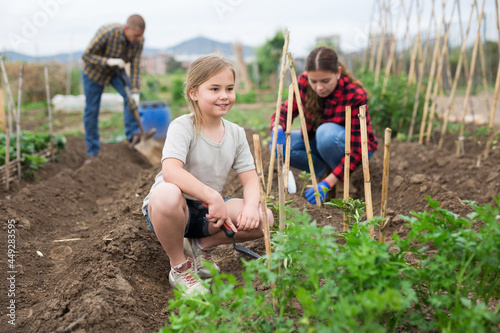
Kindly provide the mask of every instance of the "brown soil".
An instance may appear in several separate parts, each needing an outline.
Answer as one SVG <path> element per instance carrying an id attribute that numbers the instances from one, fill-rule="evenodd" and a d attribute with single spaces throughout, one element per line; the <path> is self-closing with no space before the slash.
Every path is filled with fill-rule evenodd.
<path id="1" fill-rule="evenodd" d="M 142 200 L 149 190 L 160 165 L 151 166 L 144 157 L 123 143 L 104 144 L 100 157 L 89 164 L 84 164 L 85 146 L 83 138 L 73 138 L 68 141 L 66 151 L 60 154 L 60 161 L 50 163 L 37 174 L 34 181 L 23 181 L 8 192 L 0 188 L 0 213 L 3 220 L 0 240 L 2 257 L 0 312 L 2 320 L 0 332 L 151 332 L 160 329 L 168 319 L 167 304 L 173 293 L 168 281 L 168 258 L 155 237 L 149 230 L 141 211 Z M 403 221 L 398 215 L 428 209 L 426 194 L 441 203 L 442 207 L 459 214 L 467 214 L 471 209 L 462 201 L 474 200 L 481 204 L 493 203 L 493 199 L 500 191 L 500 149 L 494 150 L 489 158 L 478 163 L 478 157 L 484 148 L 473 141 L 466 141 L 465 155 L 455 156 L 454 139 L 450 138 L 442 150 L 417 144 L 392 142 L 391 147 L 389 195 L 388 201 L 389 213 L 392 217 L 388 230 L 404 236 L 406 231 Z M 7 220 L 15 220 L 16 240 L 16 327 L 7 324 L 6 310 L 10 299 L 6 297 L 7 283 Z M 342 228 L 342 217 L 334 207 L 319 208 L 308 204 L 304 198 L 294 194 L 286 197 L 295 199 L 291 206 L 305 210 L 320 223 Z M 371 188 L 375 215 L 380 213 L 383 149 L 382 143 L 381 148 L 370 161 Z M 228 246 L 221 246 L 216 252 L 215 261 L 223 271 L 233 273 L 241 279 L 241 255 Z M 224 195 L 241 197 L 241 187 L 235 175 L 230 173 Z M 357 191 L 352 197 L 364 199 L 363 170 L 359 169 L 352 176 L 352 182 Z M 264 253 L 263 239 L 243 244 L 258 253 Z M 269 161 L 268 148 L 262 147 L 265 174 Z M 298 171 L 293 169 L 299 190 L 302 186 Z M 272 194 L 277 198 L 277 183 L 275 179 Z M 252 143 L 252 131 L 248 131 L 249 142 Z M 62 239 L 78 239 L 65 242 L 55 242 Z"/>

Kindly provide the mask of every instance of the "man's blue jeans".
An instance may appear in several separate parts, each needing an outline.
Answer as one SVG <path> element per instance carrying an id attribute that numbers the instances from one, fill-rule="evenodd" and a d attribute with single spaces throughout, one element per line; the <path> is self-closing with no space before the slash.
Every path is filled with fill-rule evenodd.
<path id="1" fill-rule="evenodd" d="M 82 77 L 86 102 L 83 117 L 85 133 L 85 139 L 87 147 L 87 155 L 98 155 L 100 148 L 100 139 L 98 127 L 98 121 L 101 98 L 104 88 L 103 86 L 96 84 L 82 72 Z M 110 83 L 115 89 L 124 99 L 124 121 L 126 138 L 130 141 L 132 139 L 133 135 L 139 132 L 139 127 L 128 106 L 128 100 L 125 94 L 125 88 L 123 82 L 118 75 L 115 75 L 110 82 Z"/>
<path id="2" fill-rule="evenodd" d="M 324 123 L 319 126 L 314 137 L 309 139 L 314 170 L 317 177 L 321 177 L 327 170 L 328 166 L 333 170 L 341 161 L 345 154 L 345 127 L 335 123 Z M 290 165 L 295 168 L 309 172 L 309 166 L 305 144 L 300 130 L 292 130 L 291 135 L 290 160 Z M 369 159 L 375 152 L 368 151 Z"/>

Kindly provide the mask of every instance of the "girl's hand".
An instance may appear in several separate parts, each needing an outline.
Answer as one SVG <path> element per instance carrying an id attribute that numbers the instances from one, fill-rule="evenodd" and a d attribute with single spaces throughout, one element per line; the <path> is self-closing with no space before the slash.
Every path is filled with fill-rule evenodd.
<path id="1" fill-rule="evenodd" d="M 250 230 L 255 229 L 259 226 L 260 222 L 260 218 L 258 208 L 254 207 L 255 206 L 244 205 L 243 209 L 242 210 L 238 215 L 237 220 L 238 230 Z"/>
<path id="2" fill-rule="evenodd" d="M 208 210 L 209 212 L 206 217 L 208 221 L 215 224 L 215 227 L 219 228 L 225 223 L 229 228 L 235 232 L 237 232 L 237 229 L 232 222 L 223 199 L 221 198 L 214 203 L 208 205 Z"/>

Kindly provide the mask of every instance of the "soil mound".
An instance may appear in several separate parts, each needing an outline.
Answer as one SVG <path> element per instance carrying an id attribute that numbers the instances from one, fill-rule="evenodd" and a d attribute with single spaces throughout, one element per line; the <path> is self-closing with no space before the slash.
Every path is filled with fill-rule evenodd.
<path id="1" fill-rule="evenodd" d="M 67 150 L 61 153 L 58 162 L 52 162 L 35 175 L 35 180 L 21 182 L 8 192 L 0 188 L 0 212 L 4 221 L 15 220 L 16 240 L 16 329 L 21 332 L 152 332 L 162 327 L 168 318 L 167 304 L 173 293 L 168 281 L 168 259 L 156 238 L 149 230 L 141 211 L 142 200 L 147 194 L 160 166 L 150 164 L 144 157 L 124 143 L 105 144 L 98 159 L 84 165 L 85 145 L 82 138 L 73 138 L 67 142 Z M 471 210 L 463 200 L 473 200 L 481 204 L 494 203 L 493 199 L 500 191 L 500 150 L 494 150 L 487 160 L 479 160 L 483 148 L 472 142 L 466 144 L 464 155 L 456 157 L 454 142 L 451 138 L 442 150 L 413 143 L 391 143 L 391 150 L 388 212 L 391 217 L 389 232 L 405 235 L 403 220 L 397 215 L 428 209 L 426 194 L 441 203 L 442 207 L 458 214 L 466 214 Z M 334 207 L 319 208 L 311 205 L 297 194 L 289 195 L 286 199 L 295 199 L 291 206 L 306 210 L 319 223 L 342 228 L 342 217 Z M 383 144 L 370 161 L 370 169 L 374 214 L 380 214 L 383 150 Z M 222 270 L 239 276 L 242 269 L 241 255 L 228 246 L 220 246 L 213 258 Z M 223 195 L 241 197 L 242 188 L 235 174 L 230 174 Z M 363 171 L 359 169 L 352 176 L 352 184 L 357 191 L 352 197 L 364 199 Z M 264 253 L 264 240 L 259 240 L 243 244 L 255 252 Z M 263 146 L 262 153 L 265 175 L 269 161 L 269 151 Z M 9 300 L 4 296 L 0 302 L 4 319 Z M 293 170 L 299 191 L 303 185 L 298 170 Z M 7 253 L 7 236 L 1 238 L 3 253 Z M 277 180 L 274 180 L 272 195 L 278 199 Z M 1 290 L 8 290 L 5 268 Z M 6 323 L 0 327 L 0 331 L 15 331 Z M 2 234 L 7 235 L 7 223 L 2 223 Z M 251 144 L 253 131 L 247 131 L 248 139 Z M 5 254 L 2 264 L 7 267 Z"/>

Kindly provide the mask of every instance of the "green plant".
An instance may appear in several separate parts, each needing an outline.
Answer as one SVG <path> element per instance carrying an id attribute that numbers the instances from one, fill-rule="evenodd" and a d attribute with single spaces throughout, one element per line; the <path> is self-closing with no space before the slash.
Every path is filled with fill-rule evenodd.
<path id="1" fill-rule="evenodd" d="M 300 196 L 302 196 L 304 193 L 305 188 L 307 184 L 311 178 L 311 174 L 305 171 L 301 171 L 300 175 L 299 173 L 299 178 L 302 179 L 303 183 L 303 185 L 300 192 Z"/>
<path id="2" fill-rule="evenodd" d="M 244 94 L 236 93 L 236 99 L 237 103 L 256 103 L 257 101 L 257 97 L 256 92 L 252 90 Z"/>
<path id="3" fill-rule="evenodd" d="M 347 219 L 347 223 L 350 227 L 360 222 L 362 218 L 366 204 L 362 201 L 358 199 L 347 198 L 347 199 L 336 198 L 332 198 L 329 202 L 326 202 L 323 204 L 333 206 L 339 209 L 342 213 Z"/>
<path id="4" fill-rule="evenodd" d="M 37 155 L 37 153 L 41 152 L 49 147 L 50 139 L 50 133 L 34 133 L 25 131 L 21 133 L 20 139 L 21 163 L 24 168 L 23 171 L 24 176 L 30 176 L 34 170 L 40 169 L 47 160 L 43 157 Z M 6 141 L 7 137 L 4 133 L 0 133 L 0 166 L 5 164 L 6 146 L 7 148 Z M 16 149 L 17 141 L 17 135 L 13 133 L 10 137 L 10 141 L 9 160 L 12 161 L 17 158 L 17 153 Z M 66 139 L 62 136 L 56 134 L 53 138 L 54 147 L 57 151 L 64 150 Z"/>

